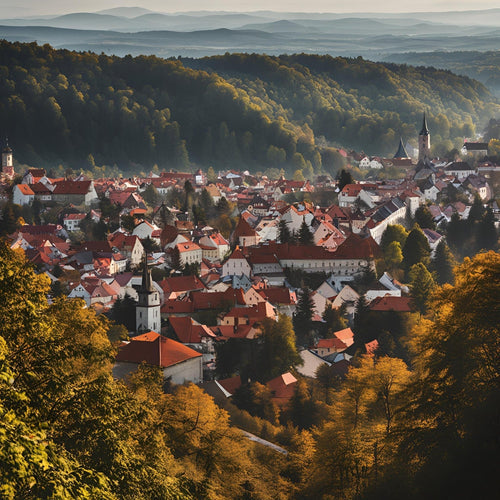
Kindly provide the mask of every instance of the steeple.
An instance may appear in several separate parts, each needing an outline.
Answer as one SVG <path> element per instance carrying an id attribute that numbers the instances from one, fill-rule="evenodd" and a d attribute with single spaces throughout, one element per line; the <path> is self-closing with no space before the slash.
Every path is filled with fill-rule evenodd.
<path id="1" fill-rule="evenodd" d="M 159 293 L 155 288 L 152 281 L 151 272 L 147 265 L 147 255 L 145 251 L 144 256 L 142 276 L 142 281 L 138 291 L 138 303 L 136 307 L 136 329 L 137 333 L 141 333 L 149 331 L 161 332 L 160 298 Z"/>
<path id="2" fill-rule="evenodd" d="M 394 156 L 394 158 L 409 158 L 409 156 L 404 146 L 402 139 L 402 137 L 400 137 L 400 140 L 397 152 L 396 153 Z"/>
<path id="3" fill-rule="evenodd" d="M 418 139 L 418 148 L 419 152 L 418 157 L 418 161 L 422 161 L 426 158 L 430 158 L 430 134 L 429 130 L 427 126 L 426 115 L 424 111 L 422 129 L 419 134 Z"/>
<path id="4" fill-rule="evenodd" d="M 422 130 L 421 130 L 419 135 L 421 136 L 425 136 L 429 135 L 429 131 L 427 126 L 426 115 L 424 111 Z"/>
<path id="5" fill-rule="evenodd" d="M 148 293 L 155 292 L 155 288 L 153 287 L 151 273 L 150 269 L 148 268 L 147 259 L 147 254 L 148 253 L 144 252 L 143 266 L 142 279 L 141 285 L 140 292 L 144 293 Z"/>

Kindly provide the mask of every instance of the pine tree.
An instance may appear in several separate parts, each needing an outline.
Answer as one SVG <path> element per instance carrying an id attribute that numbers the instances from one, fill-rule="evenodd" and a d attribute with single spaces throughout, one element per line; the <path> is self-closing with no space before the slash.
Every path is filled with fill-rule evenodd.
<path id="1" fill-rule="evenodd" d="M 372 314 L 367 302 L 365 295 L 361 295 L 357 300 L 356 305 L 353 325 L 354 341 L 359 348 L 366 343 L 372 341 L 374 336 L 373 331 L 371 317 Z"/>
<path id="2" fill-rule="evenodd" d="M 342 169 L 339 173 L 337 177 L 338 183 L 338 189 L 341 191 L 345 186 L 346 185 L 351 184 L 354 182 L 353 178 L 351 174 L 348 170 Z"/>
<path id="3" fill-rule="evenodd" d="M 495 226 L 495 218 L 491 209 L 492 208 L 488 208 L 477 225 L 476 230 L 475 246 L 477 251 L 484 250 L 495 250 L 498 246 L 498 233 Z"/>
<path id="4" fill-rule="evenodd" d="M 435 229 L 435 225 L 432 214 L 427 206 L 420 206 L 415 213 L 415 222 L 422 228 Z"/>
<path id="5" fill-rule="evenodd" d="M 291 239 L 291 233 L 288 227 L 288 225 L 286 221 L 282 219 L 279 223 L 278 227 L 279 231 L 279 235 L 278 238 L 280 243 L 289 243 Z"/>
<path id="6" fill-rule="evenodd" d="M 422 262 L 419 262 L 411 267 L 409 272 L 410 284 L 410 289 L 415 309 L 419 311 L 421 314 L 425 314 L 427 311 L 432 291 L 435 287 L 435 283 L 432 276 Z"/>
<path id="7" fill-rule="evenodd" d="M 415 224 L 413 229 L 409 234 L 403 248 L 403 263 L 406 270 L 408 273 L 412 266 L 418 263 L 422 263 L 425 265 L 429 265 L 430 251 L 430 247 L 427 239 L 425 235 L 418 225 L 419 224 Z"/>
<path id="8" fill-rule="evenodd" d="M 312 245 L 314 241 L 312 232 L 311 231 L 305 220 L 305 216 L 304 215 L 302 223 L 300 227 L 299 234 L 298 238 L 301 245 Z"/>
<path id="9" fill-rule="evenodd" d="M 13 206 L 11 202 L 6 203 L 2 211 L 2 217 L 0 221 L 0 236 L 4 236 L 12 234 L 16 230 L 17 224 Z"/>
<path id="10" fill-rule="evenodd" d="M 446 283 L 452 284 L 454 279 L 453 269 L 456 264 L 454 257 L 445 241 L 442 239 L 437 246 L 436 251 L 431 263 L 431 267 L 436 277 L 437 284 L 442 285 Z"/>
<path id="11" fill-rule="evenodd" d="M 310 290 L 306 285 L 302 290 L 299 298 L 294 316 L 294 328 L 300 344 L 307 343 L 309 333 L 312 327 L 312 318 L 314 314 L 314 303 L 312 299 Z"/>
<path id="12" fill-rule="evenodd" d="M 484 206 L 479 195 L 476 193 L 474 197 L 474 200 L 469 212 L 467 220 L 472 223 L 481 221 L 485 211 Z"/>

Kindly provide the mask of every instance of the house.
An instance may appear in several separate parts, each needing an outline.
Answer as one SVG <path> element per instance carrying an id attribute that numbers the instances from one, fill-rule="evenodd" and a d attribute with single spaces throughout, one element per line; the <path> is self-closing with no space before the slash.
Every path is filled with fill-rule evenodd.
<path id="1" fill-rule="evenodd" d="M 94 187 L 93 181 L 81 181 L 63 180 L 55 183 L 52 193 L 52 197 L 53 201 L 62 204 L 84 205 L 88 206 L 97 201 L 98 197 Z"/>
<path id="2" fill-rule="evenodd" d="M 471 155 L 475 157 L 483 157 L 488 155 L 488 143 L 474 142 L 465 142 L 461 149 L 461 155 Z"/>
<path id="3" fill-rule="evenodd" d="M 136 225 L 132 233 L 132 234 L 137 236 L 141 239 L 153 238 L 154 231 L 159 230 L 159 227 L 147 221 L 143 221 Z"/>
<path id="4" fill-rule="evenodd" d="M 215 357 L 214 340 L 216 336 L 211 329 L 206 326 L 201 324 L 189 317 L 182 317 L 170 316 L 169 322 L 172 333 L 176 336 L 177 340 L 203 354 L 203 365 L 215 362 Z"/>
<path id="5" fill-rule="evenodd" d="M 297 380 L 289 371 L 269 381 L 265 385 L 271 390 L 272 396 L 272 401 L 280 407 L 286 406 L 288 404 L 294 393 L 297 382 Z"/>
<path id="6" fill-rule="evenodd" d="M 239 248 L 237 246 L 230 256 L 224 263 L 222 269 L 222 276 L 241 275 L 243 274 L 249 277 L 251 276 L 252 270 L 251 266 Z"/>
<path id="7" fill-rule="evenodd" d="M 239 221 L 231 237 L 232 241 L 235 242 L 242 247 L 249 246 L 257 245 L 260 240 L 258 233 L 253 229 L 244 217 L 240 217 Z"/>
<path id="8" fill-rule="evenodd" d="M 180 258 L 180 262 L 181 266 L 185 266 L 187 264 L 197 264 L 201 263 L 203 258 L 202 249 L 195 243 L 191 241 L 187 241 L 182 243 L 178 243 L 176 246 L 179 252 Z"/>
<path id="9" fill-rule="evenodd" d="M 134 267 L 138 266 L 142 260 L 144 255 L 144 248 L 138 236 L 134 235 L 128 235 L 122 232 L 114 232 L 108 239 L 109 242 L 113 249 L 118 250 L 123 256 L 127 258 L 133 268 Z"/>
<path id="10" fill-rule="evenodd" d="M 205 235 L 198 241 L 198 245 L 199 245 L 202 251 L 202 258 L 212 262 L 215 261 L 221 261 L 229 251 L 230 247 L 228 242 L 220 233 L 216 232 L 209 235 Z"/>
<path id="11" fill-rule="evenodd" d="M 31 188 L 28 184 L 16 184 L 13 189 L 13 203 L 21 206 L 26 205 L 30 205 L 34 202 L 35 194 Z"/>
<path id="12" fill-rule="evenodd" d="M 451 175 L 455 177 L 460 181 L 466 179 L 470 175 L 475 173 L 475 169 L 466 162 L 458 161 L 453 162 L 446 166 L 444 170 L 446 174 Z"/>
<path id="13" fill-rule="evenodd" d="M 163 290 L 165 299 L 175 298 L 181 295 L 186 294 L 189 292 L 206 290 L 206 287 L 200 279 L 196 276 L 191 275 L 189 276 L 177 276 L 166 278 L 158 283 Z"/>
<path id="14" fill-rule="evenodd" d="M 123 379 L 136 370 L 141 363 L 162 368 L 164 380 L 170 379 L 174 384 L 182 384 L 186 382 L 191 382 L 197 384 L 203 382 L 202 354 L 179 342 L 162 336 L 158 333 L 150 331 L 138 336 L 134 337 L 128 342 L 122 342 L 118 349 L 115 365 L 112 370 L 114 378 Z"/>
<path id="15" fill-rule="evenodd" d="M 71 232 L 79 230 L 81 221 L 85 219 L 86 218 L 86 214 L 69 214 L 63 218 L 63 223 L 67 230 Z"/>
<path id="16" fill-rule="evenodd" d="M 299 373 L 305 377 L 316 378 L 316 374 L 319 367 L 323 365 L 330 366 L 331 364 L 323 359 L 316 353 L 312 350 L 304 349 L 299 352 L 303 362 L 304 363 L 296 368 Z"/>

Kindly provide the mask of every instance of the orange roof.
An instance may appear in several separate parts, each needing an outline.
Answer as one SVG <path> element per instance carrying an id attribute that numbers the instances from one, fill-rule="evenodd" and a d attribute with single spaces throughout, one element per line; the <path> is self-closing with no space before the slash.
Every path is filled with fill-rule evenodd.
<path id="1" fill-rule="evenodd" d="M 297 380 L 291 373 L 287 372 L 267 382 L 266 384 L 271 390 L 273 394 L 273 400 L 279 405 L 286 405 L 293 395 L 297 381 Z"/>
<path id="2" fill-rule="evenodd" d="M 194 358 L 201 357 L 202 354 L 180 343 L 162 336 L 155 332 L 150 331 L 142 335 L 132 338 L 130 342 L 123 342 L 119 348 L 116 358 L 117 361 L 136 363 L 146 362 L 148 364 L 165 368 L 188 360 Z"/>
<path id="3" fill-rule="evenodd" d="M 233 236 L 234 238 L 245 237 L 252 237 L 256 236 L 256 232 L 243 217 L 240 217 L 240 219 L 234 231 Z"/>
<path id="4" fill-rule="evenodd" d="M 206 289 L 206 288 L 202 281 L 196 276 L 177 276 L 166 278 L 158 283 L 166 294 L 174 292 L 184 292 L 198 290 L 202 290 Z"/>
<path id="5" fill-rule="evenodd" d="M 407 312 L 412 312 L 411 303 L 411 298 L 405 297 L 384 296 L 375 298 L 370 304 L 371 310 L 376 311 L 386 311 Z"/>
<path id="6" fill-rule="evenodd" d="M 348 346 L 341 340 L 339 338 L 333 337 L 334 338 L 320 339 L 317 344 L 315 348 L 336 349 L 346 349 Z"/>
<path id="7" fill-rule="evenodd" d="M 195 243 L 190 241 L 186 241 L 188 242 L 179 243 L 176 245 L 180 253 L 201 250 L 199 246 Z"/>
<path id="8" fill-rule="evenodd" d="M 206 326 L 199 323 L 189 317 L 170 317 L 169 320 L 171 326 L 180 342 L 185 343 L 201 343 L 202 338 L 211 337 L 215 337 L 214 333 Z"/>
<path id="9" fill-rule="evenodd" d="M 347 328 L 342 330 L 334 332 L 333 336 L 340 340 L 348 346 L 352 345 L 353 343 L 354 334 L 350 328 Z"/>
<path id="10" fill-rule="evenodd" d="M 26 184 L 18 184 L 17 186 L 19 190 L 22 194 L 26 196 L 30 195 L 34 195 L 34 193 L 30 186 Z"/>

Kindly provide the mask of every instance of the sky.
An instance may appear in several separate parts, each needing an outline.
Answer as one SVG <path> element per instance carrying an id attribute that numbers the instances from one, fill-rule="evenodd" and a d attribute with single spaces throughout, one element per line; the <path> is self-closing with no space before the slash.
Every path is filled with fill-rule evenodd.
<path id="1" fill-rule="evenodd" d="M 475 10 L 500 7 L 500 0 L 421 0 L 417 1 L 413 0 L 365 0 L 310 0 L 306 2 L 299 0 L 214 0 L 208 2 L 204 0 L 149 0 L 43 0 L 0 0 L 0 17 L 58 14 L 73 12 L 93 12 L 109 8 L 121 6 L 139 6 L 161 12 L 173 12 L 197 10 L 253 11 L 258 10 L 268 10 L 294 12 L 405 12 L 430 11 Z"/>

